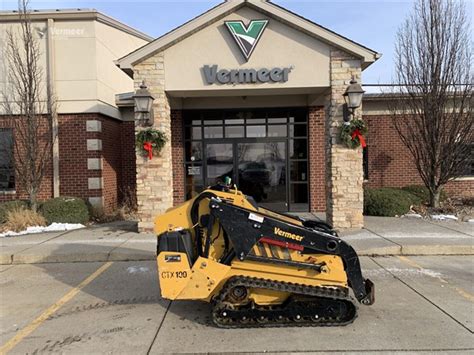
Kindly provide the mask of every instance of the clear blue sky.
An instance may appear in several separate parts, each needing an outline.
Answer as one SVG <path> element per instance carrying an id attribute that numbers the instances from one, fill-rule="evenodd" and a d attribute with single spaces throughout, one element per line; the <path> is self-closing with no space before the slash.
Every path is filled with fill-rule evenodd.
<path id="1" fill-rule="evenodd" d="M 376 84 L 389 82 L 392 76 L 394 39 L 398 28 L 413 6 L 413 0 L 343 0 L 274 0 L 274 2 L 319 24 L 383 54 L 381 59 L 364 71 L 363 82 Z M 217 0 L 184 0 L 178 1 L 146 0 L 137 1 L 125 0 L 104 0 L 100 1 L 84 0 L 31 0 L 31 7 L 35 9 L 78 8 L 94 8 L 148 34 L 153 37 L 158 37 L 221 2 Z M 17 7 L 17 0 L 0 0 L 0 10 L 11 10 Z M 472 0 L 467 8 L 472 11 Z"/>

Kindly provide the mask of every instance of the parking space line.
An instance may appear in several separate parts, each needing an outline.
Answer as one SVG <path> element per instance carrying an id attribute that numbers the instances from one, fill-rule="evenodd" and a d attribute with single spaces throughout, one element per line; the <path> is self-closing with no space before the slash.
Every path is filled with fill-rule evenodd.
<path id="1" fill-rule="evenodd" d="M 99 268 L 93 273 L 81 282 L 79 285 L 75 287 L 67 293 L 56 302 L 48 308 L 39 316 L 21 330 L 12 338 L 3 345 L 0 349 L 0 354 L 5 354 L 13 348 L 27 336 L 30 334 L 52 315 L 73 298 L 85 287 L 109 268 L 114 262 L 107 262 Z"/>
<path id="2" fill-rule="evenodd" d="M 456 292 L 464 298 L 470 301 L 470 302 L 474 302 L 474 295 L 473 295 L 466 291 L 461 288 L 455 286 L 451 286 Z M 401 261 L 411 266 L 420 269 L 418 270 L 423 270 L 425 269 L 414 261 L 404 256 L 397 256 Z M 449 284 L 449 282 L 440 277 L 437 278 L 443 283 Z"/>

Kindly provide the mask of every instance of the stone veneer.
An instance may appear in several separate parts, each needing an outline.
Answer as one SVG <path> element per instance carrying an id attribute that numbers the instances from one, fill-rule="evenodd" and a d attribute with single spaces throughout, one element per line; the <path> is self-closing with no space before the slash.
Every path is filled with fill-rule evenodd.
<path id="1" fill-rule="evenodd" d="M 171 121 L 170 106 L 168 98 L 165 92 L 164 65 L 164 57 L 162 52 L 154 55 L 135 65 L 133 69 L 134 75 L 135 90 L 138 89 L 143 80 L 154 98 L 153 109 L 154 120 L 153 127 L 165 133 L 168 138 L 168 142 L 164 147 L 159 156 L 154 156 L 152 161 L 145 157 L 137 150 L 136 154 L 137 188 L 137 200 L 139 217 L 139 221 L 138 225 L 139 231 L 151 231 L 153 227 L 153 221 L 155 216 L 163 213 L 167 209 L 173 205 L 173 179 L 171 145 Z M 144 128 L 140 127 L 136 127 L 137 131 Z"/>
<path id="2" fill-rule="evenodd" d="M 361 62 L 348 54 L 338 50 L 332 50 L 331 55 L 330 75 L 331 87 L 326 116 L 327 120 L 326 129 L 327 134 L 326 155 L 326 185 L 326 210 L 328 222 L 338 229 L 363 228 L 363 177 L 362 148 L 350 149 L 340 143 L 340 129 L 343 122 L 343 110 L 344 100 L 343 95 L 352 77 L 361 82 Z M 362 111 L 360 107 L 355 113 L 355 117 L 360 118 Z"/>

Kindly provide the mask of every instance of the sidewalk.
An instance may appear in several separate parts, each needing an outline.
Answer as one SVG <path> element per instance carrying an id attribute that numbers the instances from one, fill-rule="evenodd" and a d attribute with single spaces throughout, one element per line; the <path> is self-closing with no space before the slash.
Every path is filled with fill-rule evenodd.
<path id="1" fill-rule="evenodd" d="M 156 255 L 156 237 L 152 234 L 139 234 L 134 231 L 136 227 L 133 222 L 114 222 L 89 228 L 64 232 L 46 233 L 12 237 L 0 238 L 0 265 L 73 262 L 114 261 L 129 261 L 154 260 Z M 379 256 L 396 255 L 474 255 L 474 225 L 464 222 L 447 221 L 439 222 L 406 218 L 365 217 L 365 228 L 359 231 L 341 233 L 342 238 L 353 246 L 359 255 Z"/>

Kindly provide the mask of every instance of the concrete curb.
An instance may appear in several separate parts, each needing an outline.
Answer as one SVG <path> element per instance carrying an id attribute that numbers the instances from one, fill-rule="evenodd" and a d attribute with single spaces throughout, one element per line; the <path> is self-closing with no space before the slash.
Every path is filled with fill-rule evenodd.
<path id="1" fill-rule="evenodd" d="M 148 252 L 143 250 L 129 251 L 121 251 L 119 247 L 111 252 L 103 253 L 79 253 L 57 254 L 24 254 L 20 253 L 16 255 L 0 254 L 0 265 L 42 264 L 45 263 L 64 263 L 87 262 L 127 261 L 154 261 L 156 257 L 155 252 Z M 422 245 L 400 246 L 396 245 L 394 246 L 356 250 L 359 256 L 379 256 L 377 257 L 404 255 L 408 256 L 412 255 L 422 256 L 445 255 L 474 255 L 474 245 Z"/>

